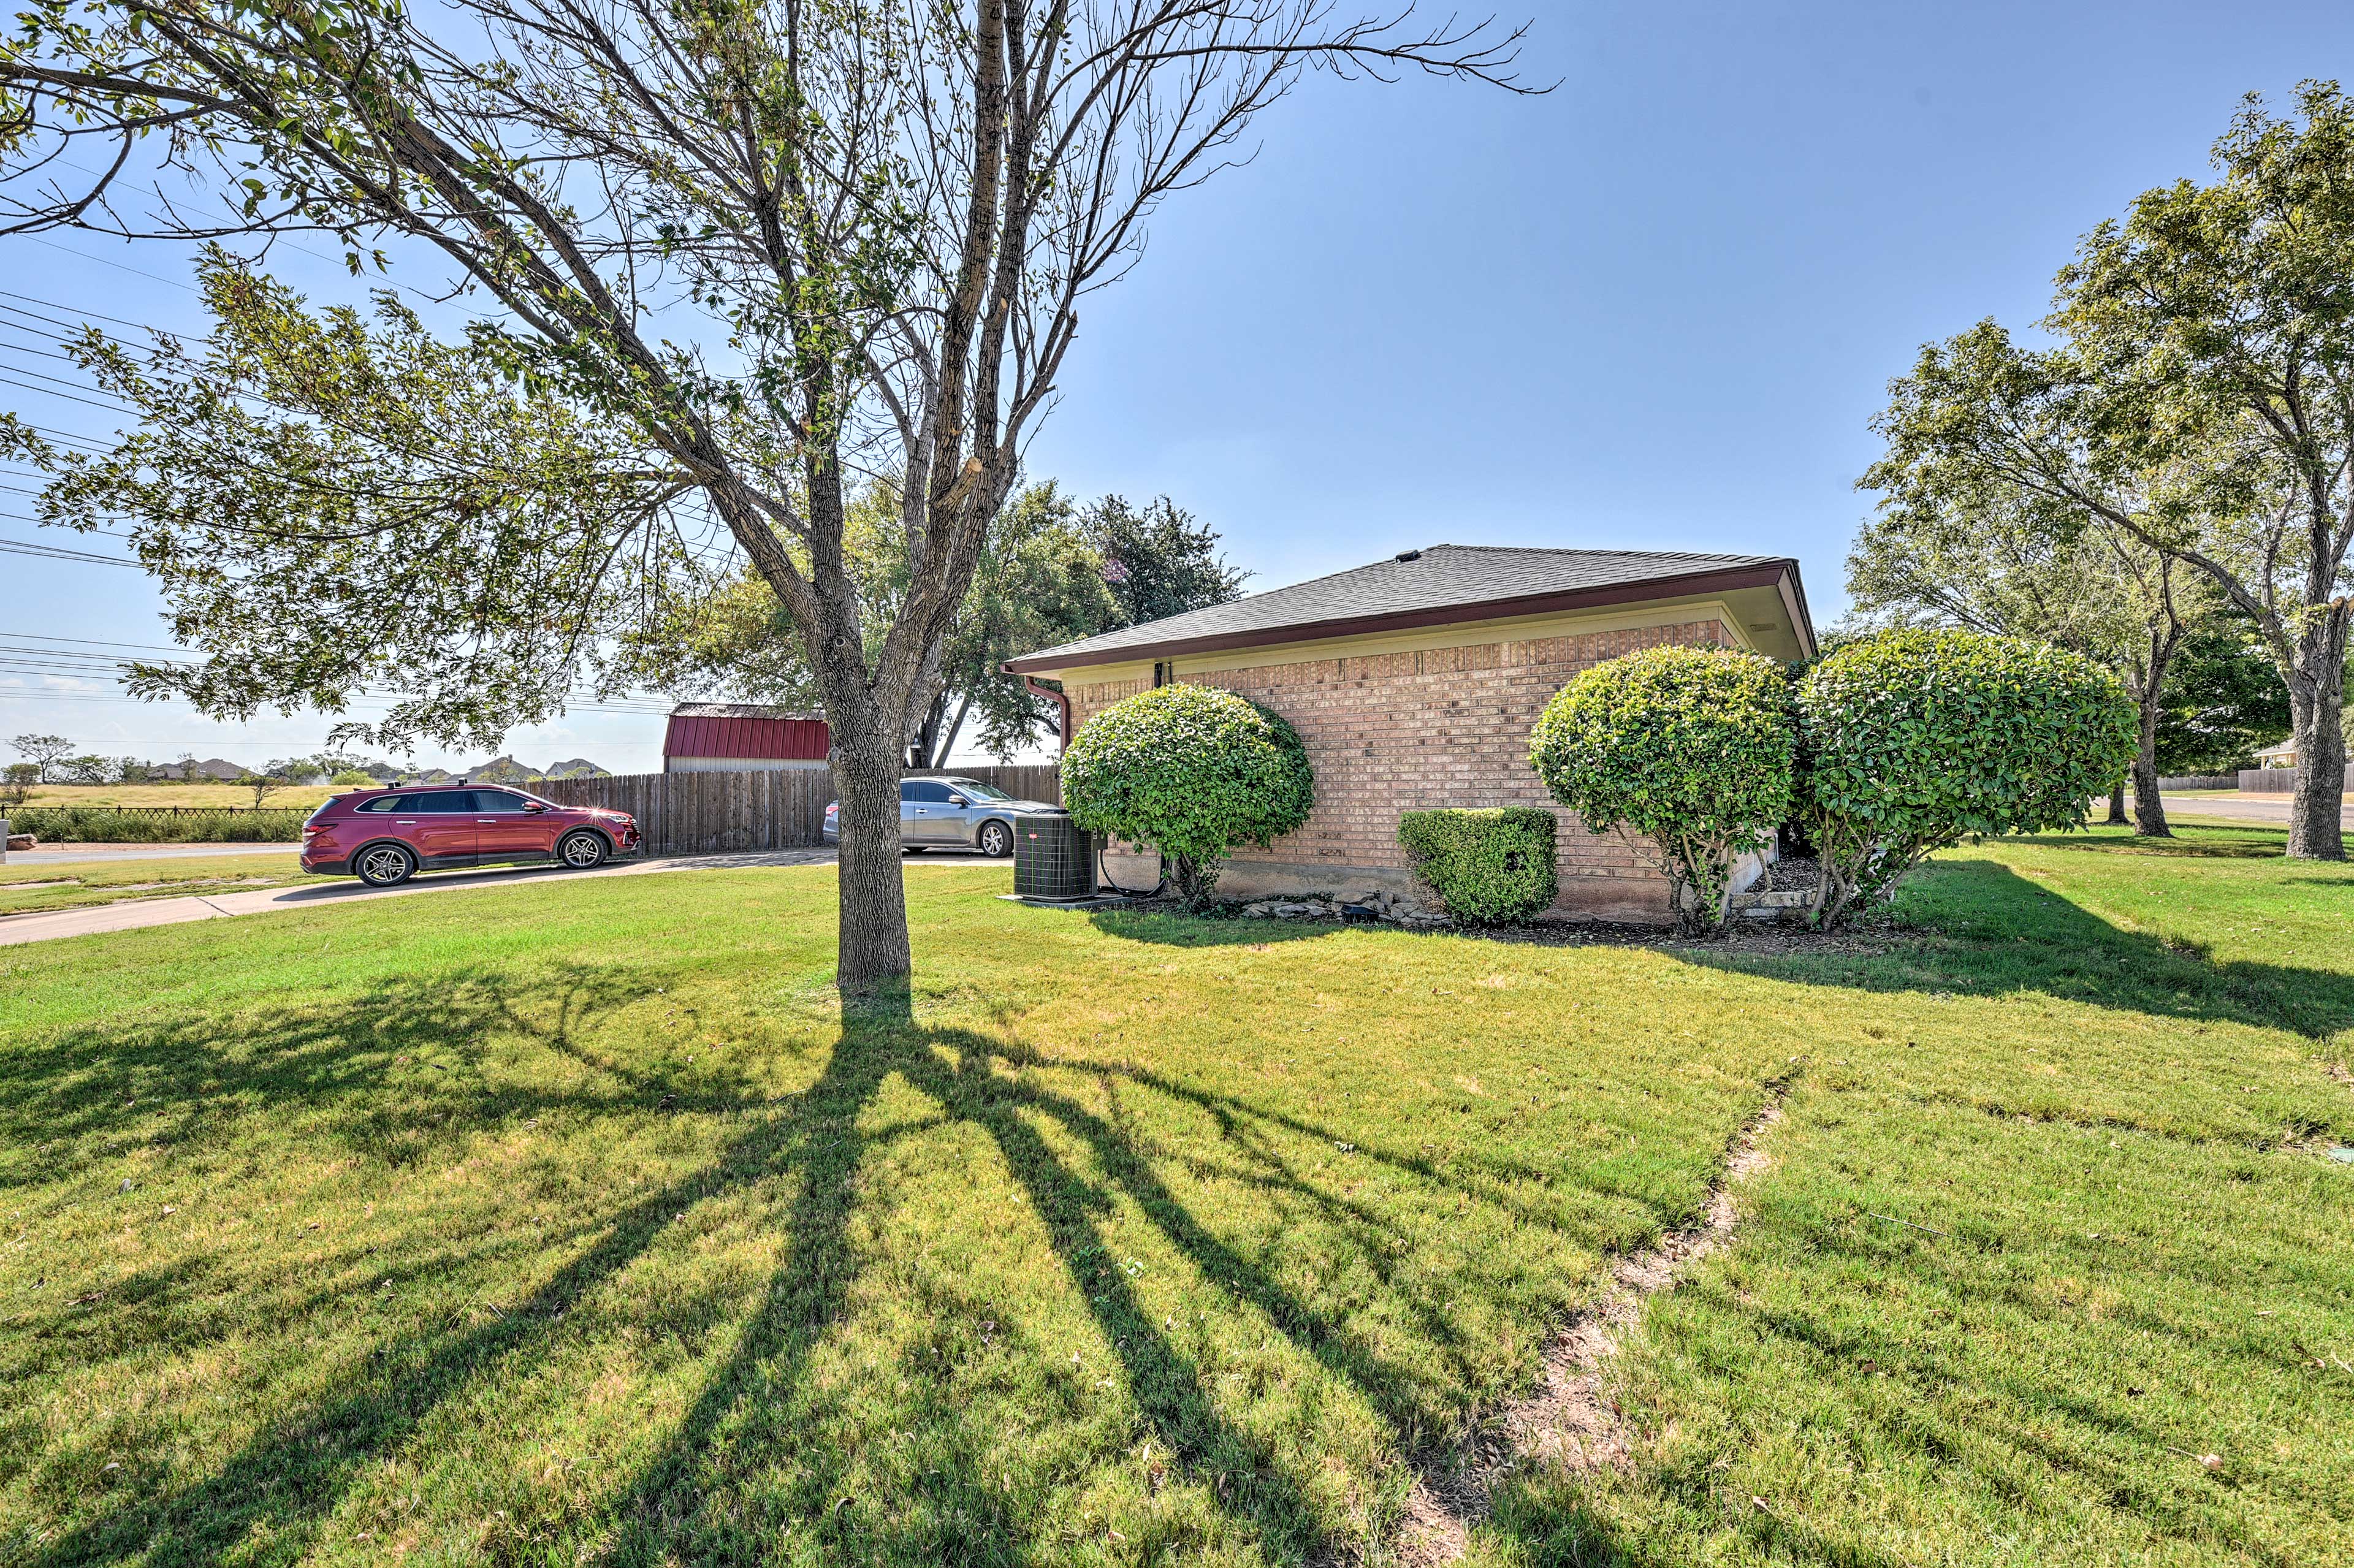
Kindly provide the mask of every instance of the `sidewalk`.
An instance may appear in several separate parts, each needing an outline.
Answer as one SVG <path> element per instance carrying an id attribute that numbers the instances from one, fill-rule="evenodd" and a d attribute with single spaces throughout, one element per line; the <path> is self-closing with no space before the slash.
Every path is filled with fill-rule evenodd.
<path id="1" fill-rule="evenodd" d="M 461 891 L 518 883 L 639 875 L 666 872 L 832 863 L 835 852 L 821 848 L 668 857 L 642 861 L 623 861 L 583 872 L 547 867 L 502 868 L 424 874 L 396 888 L 374 889 L 354 881 L 330 885 L 132 901 L 55 913 L 0 916 L 0 945 L 12 945 L 149 927 L 310 908 L 359 900 Z M 45 853 L 36 851 L 11 857 L 11 867 Z"/>

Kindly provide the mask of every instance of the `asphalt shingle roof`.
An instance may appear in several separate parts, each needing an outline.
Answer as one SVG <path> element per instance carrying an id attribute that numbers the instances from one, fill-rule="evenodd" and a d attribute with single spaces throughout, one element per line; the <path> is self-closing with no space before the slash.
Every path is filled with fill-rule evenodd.
<path id="1" fill-rule="evenodd" d="M 1455 608 L 1496 607 L 1495 614 L 1513 614 L 1509 603 L 1723 572 L 1795 566 L 1785 557 L 1731 554 L 1439 546 L 1397 557 L 1037 652 L 1012 662 L 1010 668 L 1036 670 L 1106 662 L 1209 641 L 1272 641 L 1280 631 L 1312 637 L 1327 623 L 1355 623 L 1385 616 L 1421 616 Z"/>

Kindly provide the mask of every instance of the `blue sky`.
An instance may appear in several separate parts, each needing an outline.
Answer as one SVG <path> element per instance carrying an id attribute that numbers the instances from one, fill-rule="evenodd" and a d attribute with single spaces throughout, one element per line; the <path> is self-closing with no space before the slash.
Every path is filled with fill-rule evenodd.
<path id="1" fill-rule="evenodd" d="M 2354 76 L 2354 14 L 2341 5 L 1614 5 L 1547 7 L 1535 13 L 1526 71 L 1563 85 L 1538 100 L 1416 79 L 1389 88 L 1315 79 L 1264 121 L 1258 158 L 1163 209 L 1142 266 L 1086 312 L 1061 405 L 1033 448 L 1033 469 L 1078 493 L 1167 493 L 1215 526 L 1260 588 L 1439 542 L 1754 551 L 1798 556 L 1819 622 L 1840 615 L 1846 546 L 1869 503 L 1850 484 L 1874 454 L 1866 422 L 1919 344 L 1988 315 L 2031 323 L 2079 234 L 2148 186 L 2205 173 L 2207 149 L 2247 90 L 2282 100 L 2302 77 Z M 318 747 L 332 719 L 309 715 L 219 726 L 178 705 L 80 700 L 51 678 L 0 670 L 0 736 L 37 727 L 108 753 L 226 755 L 242 762 Z M 85 255 L 184 279 L 184 253 L 64 238 L 82 257 L 23 238 L 0 239 L 0 290 L 144 322 L 191 326 L 192 293 Z M 155 596 L 133 572 L 0 555 L 0 644 L 26 636 L 162 642 Z M 660 719 L 638 713 L 581 713 L 510 739 L 527 762 L 583 754 L 621 771 L 659 767 Z M 111 429 L 101 412 L 0 384 L 0 406 L 76 432 Z M 287 257 L 289 276 L 328 279 L 302 257 Z M 32 537 L 31 524 L 0 518 L 0 537 Z M 40 363 L 8 352 L 0 376 Z M 0 514 L 29 499 L 0 489 Z"/>

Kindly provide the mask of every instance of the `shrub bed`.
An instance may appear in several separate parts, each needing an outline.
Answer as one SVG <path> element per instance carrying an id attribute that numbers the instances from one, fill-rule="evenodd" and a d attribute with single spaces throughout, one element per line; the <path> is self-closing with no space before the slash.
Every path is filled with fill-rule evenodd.
<path id="1" fill-rule="evenodd" d="M 1760 844 L 1789 813 L 1796 748 L 1788 682 L 1778 665 L 1760 656 L 1724 650 L 1672 646 L 1648 650 L 1598 664 L 1576 675 L 1548 705 L 1531 735 L 1531 763 L 1556 799 L 1575 810 L 1596 832 L 1622 826 L 1648 841 L 1672 886 L 1677 924 L 1689 933 L 1722 926 L 1734 862 Z"/>
<path id="2" fill-rule="evenodd" d="M 1 809 L 14 832 L 30 832 L 41 841 L 56 842 L 299 842 L 301 825 L 310 812 L 302 809 L 176 808 L 25 806 Z"/>
<path id="3" fill-rule="evenodd" d="M 1229 850 L 1240 844 L 1265 845 L 1302 824 L 1313 802 L 1313 779 L 1303 745 L 1289 723 L 1240 695 L 1214 687 L 1178 683 L 1148 690 L 1112 705 L 1079 729 L 1061 759 L 1061 782 L 1066 806 L 1080 829 L 1152 847 L 1173 861 L 1180 893 L 1197 906 L 1207 901 Z"/>
<path id="4" fill-rule="evenodd" d="M 1449 809 L 1405 812 L 1401 817 L 1397 834 L 1417 876 L 1437 894 L 1449 915 L 1466 925 L 1485 926 L 1525 921 L 1550 906 L 1556 895 L 1556 820 L 1551 811 L 1532 808 Z"/>
<path id="5" fill-rule="evenodd" d="M 1815 911 L 1817 924 L 1833 925 L 1854 907 L 1882 897 L 1925 855 L 1973 835 L 2031 832 L 2084 825 L 2089 799 L 2105 792 L 2131 762 L 2137 745 L 2137 707 L 2116 677 L 2083 656 L 2047 644 L 1960 630 L 1909 630 L 1872 637 L 1838 651 L 1808 673 L 1797 694 L 1801 720 L 1800 821 L 1819 853 L 1824 875 Z"/>

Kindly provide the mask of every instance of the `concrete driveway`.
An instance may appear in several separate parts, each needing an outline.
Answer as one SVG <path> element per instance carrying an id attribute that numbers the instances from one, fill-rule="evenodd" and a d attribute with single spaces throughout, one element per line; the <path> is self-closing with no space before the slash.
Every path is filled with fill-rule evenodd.
<path id="1" fill-rule="evenodd" d="M 328 885 L 129 901 L 87 908 L 0 917 L 0 945 L 13 945 L 85 935 L 225 917 L 313 908 L 359 900 L 449 893 L 527 882 L 630 876 L 671 872 L 831 863 L 836 856 L 831 849 L 801 849 L 621 861 L 588 871 L 535 867 L 429 873 L 395 888 L 373 889 L 354 880 Z M 11 858 L 12 869 L 43 852 L 29 852 Z"/>

